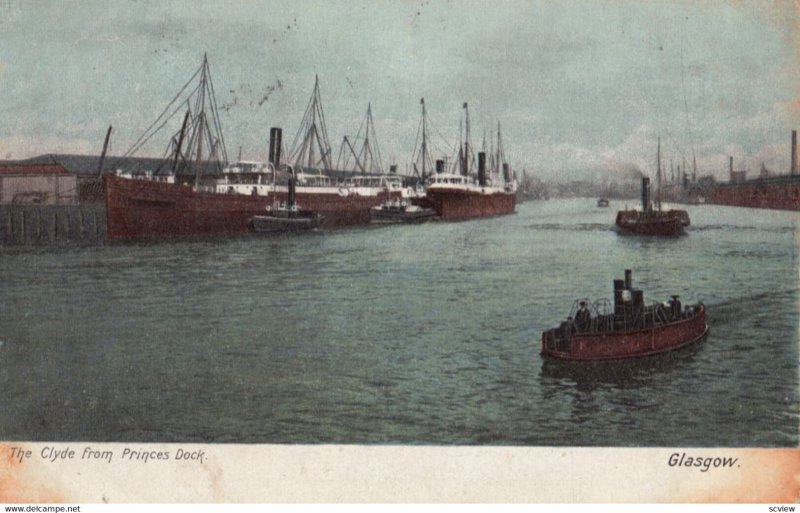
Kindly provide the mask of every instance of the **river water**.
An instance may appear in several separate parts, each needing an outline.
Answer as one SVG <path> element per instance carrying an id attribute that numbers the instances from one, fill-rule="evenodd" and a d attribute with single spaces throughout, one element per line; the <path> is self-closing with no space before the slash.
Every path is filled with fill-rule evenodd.
<path id="1" fill-rule="evenodd" d="M 798 214 L 788 212 L 707 206 L 687 207 L 693 222 L 686 236 L 670 239 L 625 238 L 610 230 L 620 201 L 603 210 L 590 199 L 559 199 L 518 205 L 516 215 L 468 222 L 348 229 L 294 236 L 38 250 L 0 247 L 0 439 L 73 441 L 406 444 L 468 444 L 614 446 L 732 446 L 781 447 L 798 445 Z M 539 353 L 541 332 L 564 319 L 576 297 L 612 298 L 612 280 L 628 269 L 649 303 L 679 293 L 684 303 L 706 302 L 710 333 L 701 343 L 668 354 L 622 362 L 571 365 L 542 359 Z"/>

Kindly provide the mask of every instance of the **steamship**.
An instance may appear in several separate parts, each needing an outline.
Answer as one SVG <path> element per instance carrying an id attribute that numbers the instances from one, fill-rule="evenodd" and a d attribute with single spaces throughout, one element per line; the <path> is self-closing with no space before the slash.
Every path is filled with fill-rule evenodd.
<path id="1" fill-rule="evenodd" d="M 478 164 L 476 173 L 473 165 L 474 153 L 470 143 L 468 103 L 463 103 L 466 121 L 464 144 L 460 145 L 457 165 L 460 172 L 454 173 L 444 173 L 443 161 L 436 161 L 436 172 L 426 181 L 424 206 L 428 206 L 434 209 L 442 220 L 464 220 L 483 217 L 505 215 L 513 213 L 515 209 L 517 184 L 513 177 L 508 165 L 504 160 L 499 125 L 498 134 L 497 153 L 494 160 L 495 170 L 486 170 L 486 152 L 478 152 Z M 502 173 L 498 170 L 502 166 Z"/>
<path id="2" fill-rule="evenodd" d="M 211 94 L 208 61 L 205 57 L 199 71 L 200 84 L 187 99 L 176 97 L 153 125 L 164 126 L 163 116 L 178 103 L 189 105 L 180 132 L 172 138 L 172 157 L 155 171 L 137 175 L 114 173 L 103 175 L 107 214 L 107 231 L 109 239 L 137 239 L 245 234 L 250 231 L 253 217 L 262 214 L 274 203 L 288 201 L 288 178 L 296 179 L 296 201 L 306 209 L 319 213 L 327 226 L 369 224 L 371 208 L 401 195 L 401 183 L 382 177 L 359 177 L 360 181 L 336 185 L 318 170 L 315 174 L 306 172 L 314 167 L 281 165 L 282 131 L 278 127 L 270 130 L 269 164 L 242 161 L 223 167 L 222 163 L 228 161 L 215 102 Z M 318 82 L 311 105 L 313 118 L 306 120 L 309 114 L 307 110 L 302 130 L 307 124 L 317 130 Z M 308 140 L 320 138 L 318 132 L 306 131 L 301 148 L 310 151 Z M 140 137 L 140 141 L 152 137 L 155 130 Z M 203 155 L 204 144 L 209 155 Z M 305 156 L 301 152 L 298 161 Z"/>
<path id="3" fill-rule="evenodd" d="M 652 355 L 679 348 L 700 340 L 708 331 L 705 316 L 705 306 L 701 303 L 684 306 L 677 295 L 673 295 L 667 302 L 648 305 L 644 303 L 643 292 L 632 288 L 632 270 L 625 270 L 625 280 L 614 280 L 614 297 L 613 312 L 608 312 L 608 300 L 599 301 L 593 304 L 587 298 L 575 301 L 569 316 L 555 328 L 543 332 L 541 351 L 543 356 L 567 360 L 579 360 L 586 361 L 619 359 Z"/>

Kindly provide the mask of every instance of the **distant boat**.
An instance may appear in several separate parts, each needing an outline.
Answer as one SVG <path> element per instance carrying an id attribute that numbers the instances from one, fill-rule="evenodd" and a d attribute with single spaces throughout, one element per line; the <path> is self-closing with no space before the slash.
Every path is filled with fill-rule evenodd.
<path id="1" fill-rule="evenodd" d="M 411 204 L 405 200 L 398 200 L 396 199 L 385 202 L 381 205 L 372 208 L 370 212 L 371 218 L 371 222 L 375 224 L 388 224 L 411 223 L 416 224 L 426 222 L 436 217 L 436 213 L 433 209 L 425 208 Z"/>
<path id="2" fill-rule="evenodd" d="M 662 210 L 660 196 L 660 186 L 657 190 L 657 199 L 655 209 L 650 198 L 650 181 L 648 177 L 642 177 L 642 210 L 628 209 L 618 211 L 616 219 L 616 225 L 620 233 L 627 234 L 661 236 L 673 236 L 682 233 L 684 228 L 690 224 L 688 213 L 684 210 Z M 660 139 L 659 137 L 657 163 L 657 182 L 660 184 L 661 180 L 660 147 Z"/>
<path id="3" fill-rule="evenodd" d="M 608 302 L 604 300 L 593 304 L 587 298 L 576 301 L 568 318 L 557 327 L 542 333 L 541 355 L 558 359 L 591 361 L 619 359 L 652 355 L 679 348 L 700 340 L 709 331 L 705 319 L 705 306 L 701 303 L 682 307 L 679 296 L 673 295 L 668 302 L 645 305 L 642 291 L 632 289 L 632 270 L 625 270 L 625 280 L 614 280 L 614 297 L 613 312 L 608 312 Z"/>
<path id="4" fill-rule="evenodd" d="M 608 207 L 609 205 L 609 200 L 605 198 L 599 198 L 597 202 L 597 207 Z"/>

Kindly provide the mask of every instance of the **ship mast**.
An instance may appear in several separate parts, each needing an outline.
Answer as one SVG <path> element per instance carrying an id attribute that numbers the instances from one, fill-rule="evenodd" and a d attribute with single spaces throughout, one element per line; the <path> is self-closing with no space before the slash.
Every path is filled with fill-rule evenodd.
<path id="1" fill-rule="evenodd" d="M 347 149 L 354 159 L 356 168 L 361 171 L 362 175 L 367 173 L 360 159 L 358 154 L 351 143 L 347 135 L 344 135 L 337 160 L 337 168 L 343 170 L 349 169 L 349 156 L 341 157 L 345 154 L 345 149 Z"/>
<path id="2" fill-rule="evenodd" d="M 658 139 L 657 160 L 657 171 L 656 176 L 657 188 L 657 192 L 656 201 L 658 210 L 661 211 L 661 183 L 662 179 L 661 164 L 660 138 L 659 135 Z"/>
<path id="3" fill-rule="evenodd" d="M 195 189 L 199 184 L 199 180 L 202 161 L 203 125 L 205 120 L 204 112 L 201 107 L 197 116 L 198 117 L 197 148 L 197 160 L 195 168 Z M 202 106 L 205 104 L 206 64 L 207 63 L 204 56 L 204 65 L 201 74 L 201 86 L 198 100 L 198 104 Z"/>
<path id="4" fill-rule="evenodd" d="M 174 176 L 194 173 L 195 183 L 199 180 L 202 164 L 202 154 L 201 141 L 206 140 L 209 152 L 207 158 L 220 169 L 228 159 L 212 80 L 207 55 L 204 55 L 202 64 L 156 119 L 124 154 L 111 167 L 117 167 L 120 162 L 132 157 L 180 111 L 187 105 L 180 131 L 171 137 L 169 155 L 155 171 L 157 175 L 167 161 L 171 161 L 171 165 L 166 168 Z M 189 169 L 194 158 L 196 169 Z M 199 83 L 194 87 L 189 87 L 199 78 Z M 182 145 L 187 140 L 185 151 Z"/>
<path id="5" fill-rule="evenodd" d="M 505 165 L 506 163 L 506 158 L 502 141 L 501 131 L 500 127 L 500 123 L 498 120 L 497 129 L 497 144 L 496 157 L 498 177 L 503 175 L 503 182 L 511 182 L 511 177 L 506 175 Z"/>
<path id="6" fill-rule="evenodd" d="M 176 173 L 178 162 L 181 155 L 181 151 L 187 127 L 190 117 L 191 112 L 187 109 L 178 139 L 175 148 L 173 161 L 171 173 L 174 176 Z"/>
<path id="7" fill-rule="evenodd" d="M 422 137 L 420 158 L 421 160 L 421 178 L 424 182 L 427 176 L 427 165 L 431 158 L 428 151 L 427 144 L 427 113 L 423 97 L 420 101 L 422 106 Z"/>
<path id="8" fill-rule="evenodd" d="M 327 133 L 321 99 L 318 76 L 315 76 L 315 83 L 312 96 L 306 109 L 290 153 L 290 160 L 294 162 L 296 168 L 303 166 L 310 168 L 321 166 L 325 169 L 331 169 L 331 150 Z M 318 152 L 319 157 L 315 156 Z"/>
<path id="9" fill-rule="evenodd" d="M 463 102 L 463 108 L 465 112 L 465 137 L 464 144 L 463 163 L 462 172 L 464 176 L 469 176 L 469 169 L 471 162 L 471 145 L 470 124 L 468 106 L 468 102 Z"/>
<path id="10" fill-rule="evenodd" d="M 350 170 L 350 157 L 352 156 L 355 161 L 355 167 L 363 174 L 383 174 L 384 172 L 372 115 L 370 102 L 365 116 L 355 138 L 356 141 L 363 138 L 363 142 L 360 151 L 356 151 L 348 136 L 344 136 L 339 152 L 336 163 L 337 169 L 344 170 Z M 362 131 L 365 135 L 362 138 Z"/>
<path id="11" fill-rule="evenodd" d="M 370 101 L 365 118 L 364 142 L 360 153 L 363 172 L 376 173 L 383 173 L 381 157 L 374 126 L 374 121 L 372 115 Z M 360 129 L 356 137 L 359 137 L 361 131 Z"/>
<path id="12" fill-rule="evenodd" d="M 101 176 L 103 168 L 104 161 L 106 156 L 112 129 L 111 124 L 108 128 L 105 138 L 101 155 L 100 160 L 98 165 L 97 176 Z"/>
<path id="13" fill-rule="evenodd" d="M 414 171 L 414 175 L 423 181 L 434 171 L 433 160 L 430 145 L 428 140 L 429 134 L 429 123 L 427 111 L 424 98 L 420 99 L 422 115 L 417 134 L 414 151 L 412 155 L 412 167 Z"/>

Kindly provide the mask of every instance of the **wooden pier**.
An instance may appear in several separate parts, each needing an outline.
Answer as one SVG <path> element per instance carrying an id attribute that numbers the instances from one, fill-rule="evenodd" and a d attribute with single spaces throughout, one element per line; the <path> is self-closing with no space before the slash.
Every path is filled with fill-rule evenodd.
<path id="1" fill-rule="evenodd" d="M 9 246 L 19 246 L 78 245 L 91 245 L 103 243 L 107 237 L 105 204 L 100 203 L 61 205 L 20 205 L 8 204 L 0 205 L 0 245 Z"/>

